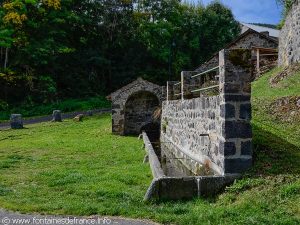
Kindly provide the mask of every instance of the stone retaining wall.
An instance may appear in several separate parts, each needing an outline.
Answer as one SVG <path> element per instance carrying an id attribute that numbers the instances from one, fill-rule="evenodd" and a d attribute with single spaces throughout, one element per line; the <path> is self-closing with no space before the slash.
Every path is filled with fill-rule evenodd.
<path id="1" fill-rule="evenodd" d="M 161 141 L 162 152 L 171 152 L 186 167 L 196 175 L 201 175 L 212 171 L 218 175 L 241 173 L 251 167 L 252 163 L 252 135 L 250 122 L 251 118 L 251 105 L 250 101 L 252 72 L 251 68 L 251 54 L 250 50 L 238 49 L 240 50 L 224 50 L 220 52 L 219 57 L 220 66 L 219 95 L 210 97 L 203 97 L 187 100 L 176 100 L 163 102 L 162 110 Z"/>
<path id="2" fill-rule="evenodd" d="M 282 66 L 287 66 L 293 63 L 295 63 L 300 62 L 300 2 L 299 0 L 295 0 L 295 2 L 293 6 L 287 16 L 286 19 L 285 23 L 281 31 L 279 41 L 279 65 Z"/>
<path id="3" fill-rule="evenodd" d="M 169 101 L 169 103 L 164 102 L 163 106 L 161 139 L 162 145 L 170 151 L 173 149 L 173 154 L 178 158 L 182 158 L 181 162 L 187 167 L 191 167 L 194 173 L 199 175 L 203 173 L 202 165 L 209 162 L 211 167 L 221 175 L 221 168 L 223 168 L 222 161 L 222 155 L 219 151 L 219 132 L 221 131 L 220 104 L 220 96 L 212 96 L 214 97 L 200 98 L 185 100 Z"/>

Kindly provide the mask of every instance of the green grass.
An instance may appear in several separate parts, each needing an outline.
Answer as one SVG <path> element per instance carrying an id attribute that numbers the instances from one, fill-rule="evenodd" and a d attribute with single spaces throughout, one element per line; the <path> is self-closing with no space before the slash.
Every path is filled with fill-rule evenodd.
<path id="1" fill-rule="evenodd" d="M 142 199 L 152 179 L 149 165 L 142 164 L 144 152 L 141 148 L 143 143 L 135 137 L 125 137 L 115 136 L 110 134 L 111 119 L 109 115 L 91 117 L 78 124 L 69 120 L 60 123 L 45 123 L 27 126 L 28 129 L 13 131 L 1 131 L 0 136 L 0 207 L 27 213 L 34 212 L 46 214 L 61 214 L 84 215 L 98 214 L 150 219 L 163 223 L 199 225 L 210 224 L 300 224 L 300 153 L 299 124 L 282 123 L 266 113 L 270 101 L 283 95 L 284 90 L 269 90 L 268 78 L 274 75 L 274 71 L 253 83 L 253 103 L 254 157 L 255 163 L 253 168 L 239 181 L 227 188 L 225 192 L 214 198 L 204 199 L 194 199 L 190 201 L 145 203 Z M 295 86 L 294 92 L 285 88 L 288 95 L 300 95 Z"/>
<path id="2" fill-rule="evenodd" d="M 36 105 L 38 104 L 25 104 L 17 106 L 5 107 L 1 109 L 1 104 L 0 107 L 0 122 L 3 121 L 8 120 L 11 114 L 14 113 L 22 114 L 24 118 L 25 117 L 30 117 L 46 115 L 52 114 L 53 110 L 57 109 L 63 112 L 70 112 L 74 111 L 87 110 L 105 108 L 111 108 L 111 103 L 102 96 L 98 97 L 89 98 L 81 99 L 70 99 L 59 101 L 55 103 L 42 104 Z"/>
<path id="3" fill-rule="evenodd" d="M 283 97 L 287 96 L 300 95 L 300 89 L 299 91 L 300 83 L 300 72 L 297 73 L 278 83 L 279 84 L 275 87 L 271 87 L 269 83 L 270 78 L 274 76 L 282 70 L 282 68 L 275 68 L 275 69 L 268 73 L 262 76 L 259 80 L 254 82 L 253 85 L 253 91 L 252 96 L 255 98 L 274 98 Z"/>

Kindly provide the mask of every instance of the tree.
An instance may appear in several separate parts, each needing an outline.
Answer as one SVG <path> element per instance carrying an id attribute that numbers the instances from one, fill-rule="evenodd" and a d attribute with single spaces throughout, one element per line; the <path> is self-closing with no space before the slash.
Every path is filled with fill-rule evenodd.
<path id="1" fill-rule="evenodd" d="M 81 97 L 107 94 L 130 82 L 140 76 L 163 85 L 172 73 L 172 79 L 178 79 L 181 70 L 191 70 L 203 62 L 229 42 L 239 33 L 239 24 L 235 21 L 231 11 L 218 2 L 214 2 L 207 7 L 201 5 L 190 5 L 177 0 L 67 0 L 63 1 L 55 0 L 6 0 L 0 10 L 0 46 L 9 49 L 9 63 L 5 62 L 5 53 L 1 62 L 0 73 L 5 74 L 0 80 L 0 88 L 6 88 L 9 103 L 28 102 L 42 103 L 58 99 L 74 97 Z M 13 83 L 3 77 L 16 78 Z M 5 99 L 4 95 L 0 94 L 0 99 Z"/>

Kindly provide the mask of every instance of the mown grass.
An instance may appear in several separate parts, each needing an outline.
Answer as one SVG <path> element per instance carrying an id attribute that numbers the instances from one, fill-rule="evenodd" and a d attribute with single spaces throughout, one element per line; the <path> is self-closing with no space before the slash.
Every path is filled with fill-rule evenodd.
<path id="1" fill-rule="evenodd" d="M 270 101 L 279 97 L 278 90 L 269 91 L 268 77 L 273 76 L 274 71 L 253 83 L 253 106 L 254 154 L 255 165 L 240 181 L 227 188 L 225 192 L 213 198 L 203 199 L 194 199 L 190 201 L 144 203 L 142 199 L 152 178 L 148 164 L 142 164 L 144 152 L 141 148 L 142 142 L 133 137 L 118 137 L 110 134 L 111 119 L 109 115 L 87 118 L 82 124 L 67 120 L 62 123 L 45 123 L 28 126 L 28 129 L 13 131 L 1 131 L 0 136 L 0 207 L 27 213 L 34 212 L 49 214 L 89 215 L 93 214 L 106 215 L 115 215 L 136 218 L 148 218 L 166 224 L 259 224 L 300 224 L 300 151 L 299 124 L 282 123 L 266 113 Z M 299 95 L 300 91 L 286 90 L 289 95 Z"/>
<path id="2" fill-rule="evenodd" d="M 48 115 L 52 114 L 53 110 L 59 109 L 63 112 L 68 112 L 84 110 L 88 110 L 104 108 L 110 108 L 111 106 L 110 102 L 103 96 L 90 98 L 80 99 L 68 99 L 52 103 L 42 104 L 24 104 L 16 106 L 5 106 L 0 104 L 0 122 L 2 121 L 9 120 L 11 114 L 13 113 L 22 114 L 23 117 L 30 117 Z"/>

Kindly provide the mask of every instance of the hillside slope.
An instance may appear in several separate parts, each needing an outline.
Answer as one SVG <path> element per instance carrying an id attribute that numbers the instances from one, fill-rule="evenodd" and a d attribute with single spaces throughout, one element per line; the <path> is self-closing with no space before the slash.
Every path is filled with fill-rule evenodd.
<path id="1" fill-rule="evenodd" d="M 252 120 L 254 137 L 254 152 L 258 163 L 255 164 L 257 168 L 262 169 L 259 166 L 264 163 L 266 164 L 262 173 L 275 175 L 284 174 L 300 174 L 300 141 L 299 137 L 300 133 L 300 118 L 299 114 L 300 110 L 300 71 L 290 75 L 278 82 L 275 86 L 271 84 L 271 79 L 278 75 L 284 69 L 278 68 L 266 74 L 253 83 L 252 87 L 253 121 Z"/>

